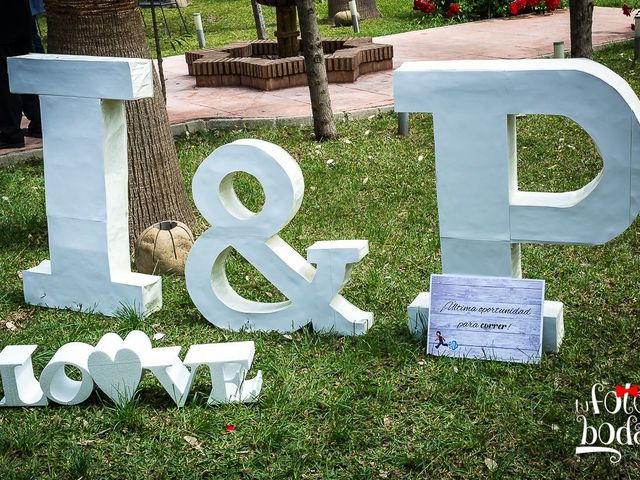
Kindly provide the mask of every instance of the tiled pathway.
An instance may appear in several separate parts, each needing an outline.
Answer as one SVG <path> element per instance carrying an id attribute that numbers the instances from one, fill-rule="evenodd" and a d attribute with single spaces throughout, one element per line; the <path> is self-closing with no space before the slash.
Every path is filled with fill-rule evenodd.
<path id="1" fill-rule="evenodd" d="M 416 31 L 376 38 L 377 42 L 392 44 L 394 48 L 394 63 L 396 67 L 406 61 L 421 60 L 529 58 L 553 54 L 554 41 L 564 41 L 566 48 L 570 49 L 569 18 L 568 9 L 548 15 L 534 15 L 519 17 L 494 19 Z M 242 87 L 208 88 L 195 88 L 195 80 L 187 75 L 187 69 L 183 56 L 167 58 L 164 63 L 167 81 L 169 117 L 173 124 L 201 118 L 283 118 L 312 115 L 308 89 L 301 87 L 269 92 L 264 92 Z M 354 84 L 331 84 L 330 90 L 334 112 L 345 112 L 393 104 L 391 71 L 363 75 Z M 634 37 L 629 27 L 631 20 L 623 15 L 620 9 L 596 7 L 594 11 L 593 34 L 594 46 Z"/>

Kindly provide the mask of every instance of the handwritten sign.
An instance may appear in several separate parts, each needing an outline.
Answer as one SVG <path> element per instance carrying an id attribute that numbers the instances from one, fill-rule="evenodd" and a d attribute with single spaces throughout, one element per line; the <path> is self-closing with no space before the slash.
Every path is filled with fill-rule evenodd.
<path id="1" fill-rule="evenodd" d="M 427 342 L 427 353 L 432 355 L 493 360 L 524 363 L 539 363 L 541 354 L 544 289 L 544 281 L 493 277 L 476 277 L 441 275 L 433 274 L 431 278 L 431 306 Z"/>

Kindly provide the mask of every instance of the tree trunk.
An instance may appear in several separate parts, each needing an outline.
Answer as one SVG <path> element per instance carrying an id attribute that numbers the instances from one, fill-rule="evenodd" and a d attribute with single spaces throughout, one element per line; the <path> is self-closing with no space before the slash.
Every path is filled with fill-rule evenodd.
<path id="1" fill-rule="evenodd" d="M 592 24 L 593 4 L 592 0 L 570 0 L 571 57 L 576 58 L 581 57 L 588 58 L 592 58 Z"/>
<path id="2" fill-rule="evenodd" d="M 357 9 L 361 19 L 373 18 L 382 16 L 376 4 L 375 0 L 356 0 Z M 328 20 L 330 24 L 334 23 L 334 17 L 339 11 L 349 10 L 349 0 L 328 0 L 328 5 L 329 9 L 328 16 Z"/>
<path id="3" fill-rule="evenodd" d="M 251 0 L 254 20 L 256 26 L 257 38 L 260 40 L 264 40 L 268 39 L 266 31 L 265 23 L 262 11 L 262 6 L 255 0 Z"/>
<path id="4" fill-rule="evenodd" d="M 333 115 L 329 90 L 323 50 L 316 16 L 314 0 L 298 0 L 297 6 L 301 32 L 301 47 L 304 57 L 312 109 L 315 135 L 317 140 L 332 139 L 337 137 L 337 132 Z"/>
<path id="5" fill-rule="evenodd" d="M 146 227 L 163 220 L 178 220 L 191 226 L 195 225 L 195 217 L 187 196 L 174 142 L 157 75 L 154 69 L 154 97 L 126 102 L 128 137 L 129 193 L 129 226 L 130 244 Z M 49 53 L 140 58 L 150 58 L 137 0 L 46 0 Z"/>
<path id="6" fill-rule="evenodd" d="M 278 58 L 284 58 L 299 56 L 299 47 L 298 38 L 299 32 L 297 28 L 296 7 L 294 3 L 290 5 L 278 5 L 276 8 L 276 18 L 277 30 L 275 34 L 277 41 Z"/>

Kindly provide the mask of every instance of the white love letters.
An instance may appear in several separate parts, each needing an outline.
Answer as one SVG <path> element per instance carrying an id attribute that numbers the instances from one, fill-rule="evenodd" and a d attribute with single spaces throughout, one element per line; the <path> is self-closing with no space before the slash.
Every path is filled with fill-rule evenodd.
<path id="1" fill-rule="evenodd" d="M 31 357 L 37 345 L 7 346 L 0 353 L 0 376 L 4 393 L 0 406 L 44 406 L 50 400 L 63 405 L 76 405 L 87 399 L 93 391 L 94 384 L 115 403 L 122 406 L 131 400 L 137 389 L 144 371 L 148 370 L 154 375 L 178 407 L 184 406 L 198 367 L 204 364 L 209 370 L 212 383 L 212 389 L 208 399 L 208 404 L 236 402 L 252 402 L 256 400 L 262 387 L 262 374 L 260 370 L 254 379 L 245 379 L 252 363 L 255 350 L 254 342 L 233 342 L 221 344 L 203 344 L 191 346 L 183 362 L 179 359 L 180 346 L 153 348 L 147 335 L 140 331 L 132 331 L 123 339 L 115 333 L 106 333 L 94 347 L 82 342 L 69 343 L 60 348 L 43 370 L 39 382 L 34 378 Z M 72 380 L 65 372 L 66 366 L 74 367 L 80 372 L 81 380 Z"/>
<path id="2" fill-rule="evenodd" d="M 124 304 L 145 315 L 161 308 L 161 277 L 131 272 L 129 258 L 127 140 L 124 101 L 152 96 L 153 89 L 151 60 L 138 59 L 32 54 L 8 59 L 11 91 L 15 93 L 40 94 L 42 121 L 46 205 L 50 258 L 23 273 L 24 296 L 27 304 L 92 311 L 111 316 Z"/>

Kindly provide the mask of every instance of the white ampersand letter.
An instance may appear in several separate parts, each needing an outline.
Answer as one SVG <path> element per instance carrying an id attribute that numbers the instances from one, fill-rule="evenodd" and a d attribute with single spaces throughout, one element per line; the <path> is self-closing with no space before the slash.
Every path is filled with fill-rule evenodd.
<path id="1" fill-rule="evenodd" d="M 198 209 L 213 226 L 198 238 L 189 254 L 185 271 L 187 288 L 194 303 L 207 320 L 219 327 L 234 330 L 291 332 L 311 323 L 315 330 L 345 335 L 364 334 L 373 323 L 373 314 L 359 309 L 338 294 L 348 279 L 352 266 L 368 254 L 368 242 L 364 240 L 317 242 L 307 249 L 308 262 L 276 234 L 294 218 L 302 202 L 304 187 L 302 172 L 293 158 L 283 149 L 273 144 L 257 140 L 238 140 L 217 149 L 202 162 L 193 179 L 193 197 Z M 237 251 L 288 298 L 285 302 L 265 303 L 248 300 L 237 293 L 230 285 L 226 273 L 226 261 L 233 248 Z M 262 210 L 254 214 L 240 202 L 233 188 L 233 180 L 236 172 L 245 172 L 255 177 L 261 184 L 265 195 L 265 202 Z M 317 264 L 316 269 L 309 262 Z"/>

